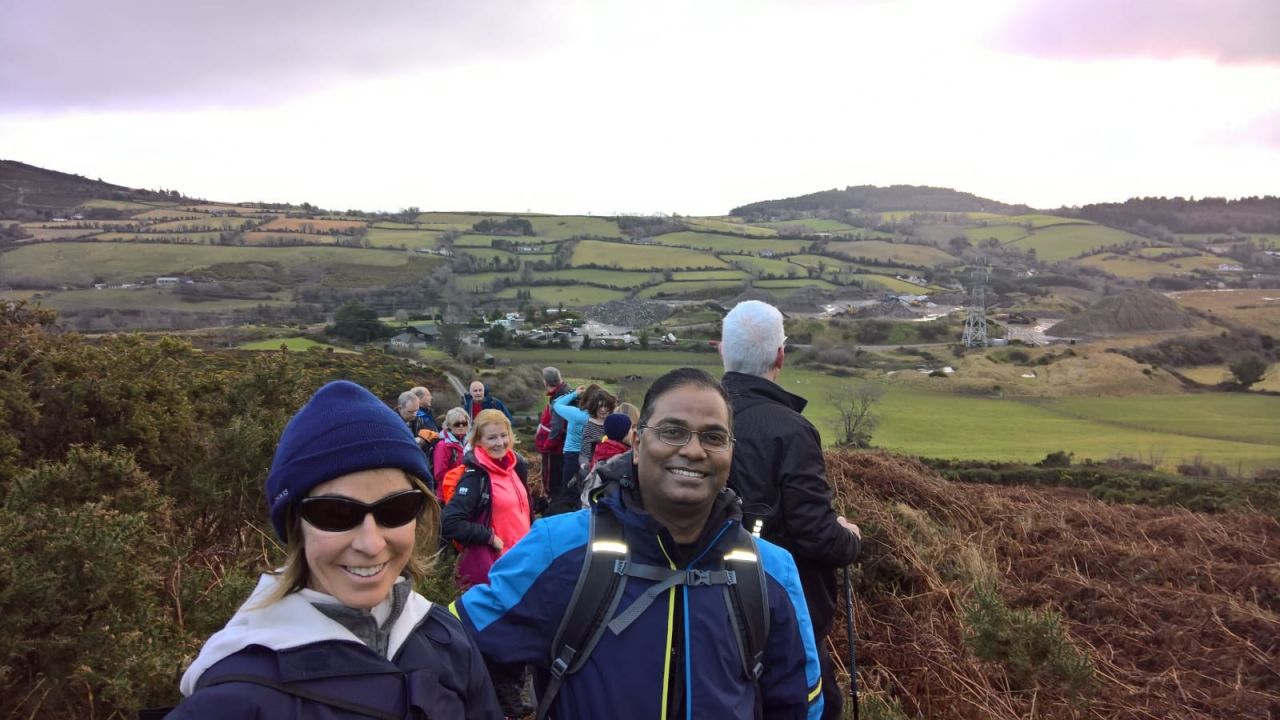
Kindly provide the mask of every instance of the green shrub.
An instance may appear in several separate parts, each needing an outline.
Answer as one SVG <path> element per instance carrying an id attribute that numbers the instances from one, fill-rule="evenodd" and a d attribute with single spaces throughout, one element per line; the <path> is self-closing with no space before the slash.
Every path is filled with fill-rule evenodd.
<path id="1" fill-rule="evenodd" d="M 977 587 L 964 608 L 966 626 L 965 643 L 979 659 L 1002 666 L 1011 689 L 1019 691 L 1032 691 L 1045 687 L 1061 688 L 1074 700 L 1084 700 L 1093 688 L 1095 670 L 1090 656 L 1072 643 L 1056 613 L 1030 610 L 1016 610 L 1009 608 L 995 590 L 988 587 Z"/>

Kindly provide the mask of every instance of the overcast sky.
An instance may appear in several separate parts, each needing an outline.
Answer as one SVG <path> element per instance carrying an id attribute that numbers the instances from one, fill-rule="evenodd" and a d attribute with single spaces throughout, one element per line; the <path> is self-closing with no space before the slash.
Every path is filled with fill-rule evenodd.
<path id="1" fill-rule="evenodd" d="M 308 201 L 328 208 L 535 211 L 557 213 L 672 212 L 719 215 L 740 204 L 850 185 L 918 184 L 951 187 L 1004 201 L 1048 208 L 1148 195 L 1225 196 L 1280 194 L 1280 0 L 0 0 L 0 157 L 137 187 L 170 188 L 215 200 Z"/>

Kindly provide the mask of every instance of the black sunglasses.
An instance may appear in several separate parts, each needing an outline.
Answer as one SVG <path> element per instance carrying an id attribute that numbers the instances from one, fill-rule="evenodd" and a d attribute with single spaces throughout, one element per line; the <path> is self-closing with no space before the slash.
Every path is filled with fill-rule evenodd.
<path id="1" fill-rule="evenodd" d="M 304 498 L 299 505 L 300 517 L 317 529 L 330 532 L 344 532 L 359 526 L 367 514 L 372 513 L 378 525 L 387 528 L 401 527 L 414 520 L 424 507 L 427 498 L 420 490 L 413 489 L 388 496 L 372 504 L 367 504 L 347 498 L 334 496 L 321 496 Z"/>

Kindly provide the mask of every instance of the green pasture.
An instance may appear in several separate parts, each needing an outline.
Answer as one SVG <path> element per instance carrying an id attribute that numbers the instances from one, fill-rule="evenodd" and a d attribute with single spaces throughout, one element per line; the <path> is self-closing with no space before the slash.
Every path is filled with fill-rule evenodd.
<path id="1" fill-rule="evenodd" d="M 896 294 L 902 294 L 921 295 L 935 292 L 936 288 L 919 286 L 890 276 L 865 273 L 860 273 L 852 276 L 868 289 L 880 288 Z"/>
<path id="2" fill-rule="evenodd" d="M 124 211 L 137 210 L 144 211 L 156 208 L 170 205 L 165 203 L 155 203 L 147 204 L 136 202 L 119 200 L 99 199 L 90 199 L 80 205 L 79 208 L 104 208 L 115 209 Z"/>
<path id="3" fill-rule="evenodd" d="M 154 223 L 146 226 L 146 232 L 193 232 L 211 228 L 239 230 L 257 223 L 257 219 L 234 216 L 220 216 L 200 215 L 192 213 L 194 217 Z"/>
<path id="4" fill-rule="evenodd" d="M 610 238 L 622 238 L 622 232 L 614 220 L 600 217 L 588 216 L 556 216 L 522 215 L 522 217 L 530 221 L 538 237 L 559 240 L 567 239 L 571 237 L 589 235 Z"/>
<path id="5" fill-rule="evenodd" d="M 644 271 L 625 271 L 590 268 L 572 268 L 568 269 L 545 271 L 535 271 L 534 276 L 538 279 L 546 279 L 550 278 L 612 286 L 622 288 L 634 288 L 661 279 L 661 275 Z"/>
<path id="6" fill-rule="evenodd" d="M 987 225 L 966 229 L 964 233 L 965 238 L 975 245 L 989 239 L 993 239 L 1002 244 L 1008 243 L 1028 236 L 1030 232 L 1022 225 Z"/>
<path id="7" fill-rule="evenodd" d="M 1065 224 L 1094 224 L 1089 221 L 1080 219 L 1041 214 L 1023 214 L 1025 215 L 1000 216 L 1002 221 L 1009 224 L 1022 225 L 1029 225 L 1034 229 Z"/>
<path id="8" fill-rule="evenodd" d="M 681 297 L 695 294 L 702 295 L 710 291 L 731 291 L 745 286 L 744 280 L 706 280 L 702 281 L 665 282 L 654 286 L 645 288 L 637 294 L 642 298 L 669 297 Z"/>
<path id="9" fill-rule="evenodd" d="M 666 246 L 693 248 L 715 252 L 748 252 L 759 257 L 761 251 L 770 250 L 775 253 L 802 252 L 813 243 L 805 240 L 770 238 L 759 238 L 755 239 L 712 233 L 682 231 L 653 237 L 654 242 Z"/>
<path id="10" fill-rule="evenodd" d="M 1061 398 L 1046 404 L 1046 409 L 1062 415 L 1087 419 L 1121 428 L 1168 433 L 1220 440 L 1280 446 L 1280 397 L 1234 393 L 1201 393 L 1185 395 L 1154 396 L 1135 398 Z"/>
<path id="11" fill-rule="evenodd" d="M 955 257 L 933 246 L 893 243 L 876 240 L 868 241 L 850 241 L 832 242 L 826 245 L 826 250 L 850 256 L 901 263 L 914 266 L 933 267 L 955 262 Z"/>
<path id="12" fill-rule="evenodd" d="M 784 259 L 762 258 L 756 256 L 728 255 L 724 258 L 730 265 L 745 266 L 757 269 L 765 275 L 773 275 L 787 278 L 793 271 L 798 277 L 804 274 L 802 269 Z"/>
<path id="13" fill-rule="evenodd" d="M 87 228 L 53 227 L 49 228 L 39 227 L 25 227 L 26 232 L 38 241 L 57 240 L 89 237 L 101 233 L 99 229 Z"/>
<path id="14" fill-rule="evenodd" d="M 757 288 L 769 290 L 792 290 L 807 287 L 815 287 L 825 290 L 835 289 L 836 285 L 826 280 L 803 278 L 793 279 L 771 279 L 755 281 L 752 285 Z M 780 295 L 778 292 L 773 294 Z"/>
<path id="15" fill-rule="evenodd" d="M 508 278 L 514 279 L 518 277 L 518 272 L 513 271 L 509 272 L 493 272 L 460 274 L 454 272 L 453 277 L 459 289 L 470 292 L 488 292 L 493 286 L 493 281 Z"/>
<path id="16" fill-rule="evenodd" d="M 416 249 L 421 248 L 434 249 L 438 247 L 441 233 L 435 231 L 414 229 L 410 228 L 396 229 L 381 227 L 374 227 L 367 231 L 365 237 L 373 247 L 389 247 L 396 248 L 403 246 L 407 249 Z"/>
<path id="17" fill-rule="evenodd" d="M 454 240 L 454 247 L 469 247 L 492 248 L 494 240 L 504 241 L 516 245 L 536 246 L 540 248 L 539 252 L 548 252 L 555 250 L 553 246 L 561 241 L 555 239 L 544 237 L 514 236 L 506 236 L 482 234 L 465 234 Z"/>
<path id="18" fill-rule="evenodd" d="M 882 420 L 872 439 L 875 446 L 909 454 L 945 458 L 1036 462 L 1058 449 L 1073 452 L 1076 460 L 1127 457 L 1157 461 L 1167 468 L 1199 458 L 1247 472 L 1265 467 L 1280 467 L 1280 398 L 1224 394 L 1133 397 L 1102 402 L 1084 397 L 1050 402 L 968 396 L 951 392 L 886 385 L 884 394 L 876 409 Z M 534 366 L 554 365 L 575 382 L 638 375 L 650 382 L 671 368 L 690 365 L 721 375 L 719 357 L 714 353 L 619 350 L 550 350 L 498 351 L 499 357 Z M 789 367 L 779 376 L 782 387 L 810 400 L 804 413 L 830 445 L 835 439 L 837 412 L 829 400 L 856 381 Z M 1223 430 L 1207 430 L 1205 426 L 1219 418 L 1227 420 Z"/>
<path id="19" fill-rule="evenodd" d="M 1138 248 L 1130 253 L 1134 256 L 1153 259 L 1165 255 L 1173 255 L 1182 254 L 1186 257 L 1201 255 L 1198 251 L 1192 249 L 1160 244 L 1147 247 Z"/>
<path id="20" fill-rule="evenodd" d="M 726 263 L 718 257 L 690 249 L 666 247 L 659 245 L 643 245 L 587 240 L 577 243 L 571 261 L 572 265 L 594 264 L 632 270 L 647 269 L 727 267 Z"/>
<path id="21" fill-rule="evenodd" d="M 806 232 L 818 232 L 841 233 L 861 230 L 858 228 L 835 220 L 820 218 L 804 218 L 794 220 L 764 223 L 758 223 L 757 227 L 766 227 L 779 231 L 783 231 L 793 228 L 798 228 Z"/>
<path id="22" fill-rule="evenodd" d="M 262 305 L 278 305 L 292 302 L 278 295 L 268 299 L 245 299 L 233 298 L 201 299 L 197 302 L 168 288 L 159 288 L 150 286 L 133 289 L 122 289 L 116 288 L 60 291 L 44 293 L 39 302 L 48 307 L 63 312 L 103 309 L 130 310 L 162 309 L 189 312 L 228 312 L 247 309 Z"/>
<path id="23" fill-rule="evenodd" d="M 881 219 L 887 222 L 902 222 L 908 220 L 913 216 L 921 215 L 930 218 L 933 223 L 939 221 L 952 224 L 967 224 L 975 222 L 1001 222 L 1009 216 L 996 213 L 969 211 L 942 212 L 919 210 L 899 210 L 882 212 L 880 214 Z"/>
<path id="24" fill-rule="evenodd" d="M 198 269 L 224 263 L 276 263 L 287 268 L 308 265 L 326 269 L 332 274 L 350 276 L 352 268 L 364 267 L 376 272 L 413 265 L 417 268 L 429 268 L 433 263 L 398 252 L 324 246 L 270 247 L 150 244 L 140 253 L 138 244 L 109 242 L 78 242 L 27 245 L 4 253 L 0 257 L 0 280 L 19 278 L 37 279 L 50 284 L 90 285 L 94 282 L 128 282 L 152 278 L 159 275 L 182 275 Z"/>
<path id="25" fill-rule="evenodd" d="M 585 285 L 573 285 L 569 286 L 532 286 L 527 288 L 533 300 L 555 306 L 561 303 L 567 306 L 576 307 L 594 305 L 626 297 L 626 291 Z M 495 297 L 510 299 L 515 297 L 521 288 L 509 287 L 498 293 Z"/>
<path id="26" fill-rule="evenodd" d="M 515 253 L 489 248 L 455 248 L 455 255 L 467 255 L 490 263 L 496 258 L 503 263 L 507 262 L 512 258 L 519 260 L 523 258 L 547 260 L 554 254 L 550 251 L 542 253 Z"/>
<path id="27" fill-rule="evenodd" d="M 777 231 L 771 228 L 758 225 L 749 225 L 741 222 L 728 219 L 712 218 L 687 218 L 680 218 L 684 224 L 692 229 L 709 230 L 707 231 L 743 234 L 759 237 L 772 237 L 777 235 Z"/>
<path id="28" fill-rule="evenodd" d="M 1053 262 L 1074 258 L 1097 248 L 1133 242 L 1139 245 L 1147 245 L 1151 242 L 1141 237 L 1125 231 L 1094 224 L 1068 224 L 1052 226 L 1037 230 L 1028 237 L 1013 241 L 1010 245 L 1027 250 L 1034 250 L 1038 260 Z"/>
<path id="29" fill-rule="evenodd" d="M 1225 365 L 1211 365 L 1180 369 L 1180 373 L 1195 381 L 1209 385 L 1213 385 L 1221 382 L 1233 380 L 1233 375 Z M 1280 366 L 1273 365 L 1263 380 L 1251 386 L 1251 389 L 1280 392 Z"/>
<path id="30" fill-rule="evenodd" d="M 321 343 L 306 337 L 290 337 L 264 340 L 243 344 L 237 349 L 256 351 L 269 351 L 278 350 L 283 346 L 288 351 L 304 351 L 315 348 L 343 353 L 352 353 L 352 351 L 325 343 Z"/>
<path id="31" fill-rule="evenodd" d="M 1264 234 L 1232 235 L 1224 233 L 1211 233 L 1207 234 L 1179 234 L 1180 239 L 1190 242 L 1202 242 L 1216 244 L 1228 244 L 1240 242 L 1248 242 L 1261 249 L 1273 249 L 1280 248 L 1280 234 Z"/>
<path id="32" fill-rule="evenodd" d="M 92 236 L 93 240 L 99 242 L 124 243 L 155 243 L 178 244 L 215 244 L 221 239 L 221 231 L 208 231 L 206 232 L 147 232 L 139 233 L 107 232 Z"/>
<path id="33" fill-rule="evenodd" d="M 511 217 L 511 214 L 489 213 L 429 212 L 424 212 L 417 216 L 416 222 L 425 224 L 456 227 L 460 229 L 467 229 L 483 219 L 487 218 L 499 221 Z"/>
<path id="34" fill-rule="evenodd" d="M 723 280 L 732 280 L 741 282 L 747 278 L 747 273 L 735 269 L 730 270 L 690 271 L 677 271 L 672 274 L 672 280 L 677 281 Z"/>
<path id="35" fill-rule="evenodd" d="M 414 223 L 403 223 L 387 221 L 380 221 L 373 224 L 372 228 L 377 229 L 400 230 L 407 230 L 420 229 L 418 224 Z"/>
<path id="36" fill-rule="evenodd" d="M 1147 280 L 1159 276 L 1170 276 L 1179 273 L 1187 273 L 1194 269 L 1214 271 L 1223 260 L 1215 256 L 1199 255 L 1162 261 L 1151 260 L 1146 258 L 1107 253 L 1085 257 L 1077 262 L 1082 266 L 1098 269 L 1118 277 L 1142 280 Z"/>
<path id="37" fill-rule="evenodd" d="M 157 208 L 133 215 L 131 219 L 136 221 L 145 220 L 160 222 L 167 221 L 194 220 L 214 217 L 208 214 L 193 212 L 170 208 Z"/>

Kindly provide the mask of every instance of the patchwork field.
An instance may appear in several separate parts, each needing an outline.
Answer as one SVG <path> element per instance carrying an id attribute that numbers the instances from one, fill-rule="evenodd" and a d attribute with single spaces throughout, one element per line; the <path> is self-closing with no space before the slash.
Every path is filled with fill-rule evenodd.
<path id="1" fill-rule="evenodd" d="M 766 275 L 773 275 L 781 277 L 786 277 L 792 274 L 803 275 L 803 270 L 786 260 L 769 258 L 762 258 L 754 256 L 743 256 L 735 255 L 725 257 L 726 261 L 731 265 L 758 269 L 762 273 Z"/>
<path id="2" fill-rule="evenodd" d="M 733 253 L 748 252 L 758 256 L 760 252 L 768 250 L 778 253 L 801 252 L 811 245 L 811 241 L 790 239 L 770 238 L 754 239 L 711 233 L 684 231 L 655 236 L 652 241 L 661 245 L 692 248 L 714 252 L 729 252 Z"/>
<path id="3" fill-rule="evenodd" d="M 374 227 L 368 231 L 365 237 L 373 247 L 381 247 L 415 249 L 421 248 L 434 249 L 439 246 L 440 232 L 408 228 L 404 229 L 396 229 L 381 227 Z"/>
<path id="4" fill-rule="evenodd" d="M 258 223 L 257 219 L 232 216 L 216 216 L 189 214 L 195 216 L 187 218 L 149 224 L 146 229 L 149 232 L 189 232 L 211 230 L 238 230 Z"/>
<path id="5" fill-rule="evenodd" d="M 147 245 L 142 253 L 134 243 L 82 242 L 41 244 L 26 246 L 4 253 L 0 273 L 0 281 L 17 277 L 35 279 L 52 284 L 90 285 L 94 282 L 128 282 L 149 279 L 159 275 L 179 275 L 220 263 L 277 263 L 288 268 L 306 264 L 325 265 L 358 265 L 387 268 L 407 265 L 409 257 L 406 253 L 335 247 L 248 247 L 197 245 Z"/>
<path id="6" fill-rule="evenodd" d="M 894 262 L 921 267 L 935 267 L 957 261 L 954 257 L 936 247 L 871 240 L 869 241 L 851 241 L 831 242 L 826 246 L 829 251 L 857 258 L 864 258 Z"/>
<path id="7" fill-rule="evenodd" d="M 313 218 L 294 218 L 278 217 L 262 225 L 260 229 L 264 231 L 278 231 L 304 233 L 309 234 L 313 233 L 322 234 L 333 232 L 346 232 L 357 231 L 366 227 L 366 223 L 361 221 L 337 220 L 328 220 Z"/>
<path id="8" fill-rule="evenodd" d="M 691 229 L 743 234 L 759 237 L 772 237 L 778 234 L 775 229 L 759 225 L 751 225 L 729 219 L 713 218 L 693 218 L 685 217 L 680 220 Z"/>
<path id="9" fill-rule="evenodd" d="M 198 300 L 182 295 L 169 288 L 144 287 L 133 289 L 74 290 L 46 293 L 39 299 L 42 304 L 53 309 L 64 312 L 105 309 L 124 310 L 164 309 L 193 312 L 230 312 L 252 308 L 261 305 L 274 306 L 293 302 L 281 294 L 261 299 L 221 298 L 202 298 Z"/>
<path id="10" fill-rule="evenodd" d="M 684 267 L 695 268 L 728 267 L 724 261 L 714 256 L 694 250 L 653 245 L 641 245 L 585 240 L 577 244 L 572 257 L 572 265 L 593 264 L 607 266 L 617 265 L 618 269 L 658 269 Z"/>
<path id="11" fill-rule="evenodd" d="M 577 286 L 534 286 L 527 289 L 533 299 L 554 306 L 563 303 L 567 306 L 575 306 L 593 305 L 625 297 L 627 291 L 583 285 Z M 498 293 L 496 297 L 507 298 L 515 298 L 519 289 L 511 286 Z"/>
<path id="12" fill-rule="evenodd" d="M 1038 260 L 1053 262 L 1075 258 L 1099 248 L 1133 242 L 1138 245 L 1148 245 L 1151 241 L 1131 233 L 1103 226 L 1090 224 L 1074 223 L 1055 225 L 1038 230 L 1028 237 L 1014 241 L 1010 244 L 1028 250 L 1035 250 Z"/>
<path id="13" fill-rule="evenodd" d="M 1255 328 L 1262 332 L 1275 336 L 1280 335 L 1280 289 L 1272 290 L 1203 290 L 1169 293 L 1168 296 L 1183 306 L 1198 309 Z"/>
<path id="14" fill-rule="evenodd" d="M 1158 261 L 1129 255 L 1119 255 L 1112 253 L 1103 253 L 1078 260 L 1082 266 L 1095 268 L 1119 277 L 1146 280 L 1159 276 L 1170 276 L 1195 270 L 1214 270 L 1222 261 L 1214 256 L 1198 255 L 1162 261 Z"/>
<path id="15" fill-rule="evenodd" d="M 675 297 L 705 293 L 709 291 L 729 291 L 742 287 L 742 280 L 706 280 L 702 281 L 666 282 L 640 290 L 639 297 L 645 298 L 668 297 Z"/>
<path id="16" fill-rule="evenodd" d="M 1030 235 L 1030 231 L 1026 227 L 1019 225 L 990 225 L 966 229 L 963 234 L 971 243 L 978 244 L 986 240 L 991 239 L 1003 244 L 1015 241 Z"/>

